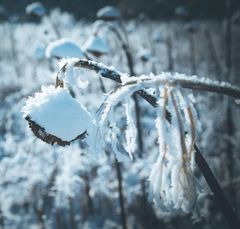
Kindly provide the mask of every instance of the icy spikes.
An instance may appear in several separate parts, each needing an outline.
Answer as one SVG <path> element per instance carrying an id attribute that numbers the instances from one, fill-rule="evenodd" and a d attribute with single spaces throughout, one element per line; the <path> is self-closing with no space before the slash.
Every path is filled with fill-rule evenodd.
<path id="1" fill-rule="evenodd" d="M 61 146 L 69 145 L 73 141 L 77 139 L 82 139 L 86 137 L 87 132 L 91 132 L 94 125 L 94 120 L 89 112 L 76 100 L 69 94 L 68 90 L 60 87 L 56 88 L 55 89 L 54 86 L 42 87 L 42 92 L 36 93 L 34 97 L 29 97 L 27 101 L 25 106 L 21 109 L 24 114 L 24 118 L 29 122 L 29 126 L 34 134 L 43 141 L 49 144 L 53 144 L 55 143 Z"/>

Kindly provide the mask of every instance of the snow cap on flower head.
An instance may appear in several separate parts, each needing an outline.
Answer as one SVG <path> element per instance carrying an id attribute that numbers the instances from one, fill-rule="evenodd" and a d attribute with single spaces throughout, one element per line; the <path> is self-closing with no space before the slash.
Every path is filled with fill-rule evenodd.
<path id="1" fill-rule="evenodd" d="M 79 46 L 73 41 L 70 39 L 65 38 L 61 38 L 52 42 L 48 45 L 46 49 L 45 54 L 47 58 L 55 58 L 59 59 L 66 58 L 84 58 L 85 56 L 83 52 Z"/>
<path id="2" fill-rule="evenodd" d="M 25 105 L 22 109 L 23 114 L 24 112 L 24 117 L 29 123 L 29 125 L 35 135 L 42 140 L 50 144 L 56 143 L 62 146 L 69 145 L 71 141 L 80 138 L 84 137 L 86 133 L 92 129 L 94 125 L 92 116 L 78 101 L 71 97 L 67 89 L 61 88 L 54 88 L 54 86 L 47 87 L 43 87 L 41 92 L 36 93 L 34 97 L 29 97 Z"/>
<path id="3" fill-rule="evenodd" d="M 91 36 L 86 42 L 84 45 L 84 50 L 85 50 L 90 53 L 97 57 L 99 57 L 103 55 L 108 53 L 110 50 L 110 48 L 107 43 L 104 39 L 98 36 Z"/>

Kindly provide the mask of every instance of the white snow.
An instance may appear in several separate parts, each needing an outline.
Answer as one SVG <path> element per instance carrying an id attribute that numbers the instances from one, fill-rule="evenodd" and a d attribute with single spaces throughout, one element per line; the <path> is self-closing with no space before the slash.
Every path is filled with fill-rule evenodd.
<path id="1" fill-rule="evenodd" d="M 54 88 L 54 86 L 47 87 L 42 87 L 42 92 L 36 93 L 34 97 L 29 97 L 27 101 L 25 106 L 21 109 L 24 114 L 24 117 L 28 116 L 39 125 L 44 128 L 46 132 L 55 136 L 65 141 L 70 141 L 74 139 L 79 135 L 85 132 L 91 131 L 93 127 L 93 119 L 91 115 L 78 101 L 71 97 L 67 89 L 61 88 Z"/>
<path id="2" fill-rule="evenodd" d="M 56 58 L 84 58 L 85 56 L 83 52 L 79 46 L 73 41 L 69 39 L 65 38 L 62 38 L 58 40 L 52 42 L 47 46 L 45 54 L 47 58 L 55 57 Z"/>
<path id="3" fill-rule="evenodd" d="M 195 75 L 191 76 L 188 76 L 184 74 L 165 72 L 163 72 L 158 75 L 142 75 L 137 77 L 133 77 L 125 78 L 124 82 L 122 86 L 135 83 L 136 85 L 141 83 L 141 85 L 147 88 L 156 86 L 157 85 L 165 85 L 174 86 L 179 85 L 183 88 L 193 89 L 212 92 L 221 93 L 218 91 L 222 90 L 221 94 L 228 94 L 222 91 L 226 90 L 231 91 L 229 90 L 235 91 L 236 94 L 240 94 L 240 88 L 227 82 L 224 82 L 212 80 L 208 78 L 200 78 Z M 230 96 L 236 97 L 239 95 L 231 95 Z"/>
<path id="4" fill-rule="evenodd" d="M 97 17 L 100 19 L 107 20 L 118 19 L 120 18 L 120 14 L 119 10 L 115 7 L 111 6 L 107 6 L 102 8 L 97 12 Z"/>
<path id="5" fill-rule="evenodd" d="M 110 48 L 104 39 L 98 36 L 91 36 L 86 42 L 84 45 L 84 50 L 89 51 L 87 52 L 94 53 L 105 54 L 109 52 L 110 50 Z"/>
<path id="6" fill-rule="evenodd" d="M 26 7 L 25 11 L 26 13 L 26 14 L 40 17 L 44 16 L 46 14 L 46 10 L 44 6 L 39 2 L 35 2 L 30 4 Z"/>

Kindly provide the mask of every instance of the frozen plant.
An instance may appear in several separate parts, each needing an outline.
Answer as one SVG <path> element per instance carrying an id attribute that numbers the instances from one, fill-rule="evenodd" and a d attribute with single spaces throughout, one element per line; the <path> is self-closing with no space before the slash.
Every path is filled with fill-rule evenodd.
<path id="1" fill-rule="evenodd" d="M 25 119 L 29 122 L 29 125 L 33 132 L 37 137 L 50 144 L 56 143 L 62 146 L 69 145 L 71 141 L 75 140 L 79 138 L 83 138 L 88 131 L 91 132 L 94 125 L 94 121 L 89 112 L 78 101 L 71 97 L 67 89 L 60 87 L 54 88 L 54 86 L 47 87 L 42 87 L 42 91 L 40 93 L 36 93 L 34 97 L 29 97 L 25 105 L 22 110 L 24 114 Z"/>
<path id="2" fill-rule="evenodd" d="M 118 159 L 123 151 L 122 145 L 124 140 L 118 133 L 114 112 L 115 107 L 134 93 L 137 93 L 145 99 L 152 105 L 157 108 L 156 128 L 158 133 L 159 153 L 157 161 L 152 167 L 152 171 L 150 175 L 150 191 L 153 201 L 157 203 L 161 209 L 170 213 L 177 211 L 190 212 L 194 206 L 197 198 L 195 179 L 193 174 L 196 161 L 207 181 L 209 181 L 209 173 L 203 171 L 206 162 L 200 156 L 199 150 L 196 144 L 196 131 L 198 124 L 193 104 L 188 96 L 183 94 L 183 88 L 218 93 L 240 99 L 240 88 L 224 82 L 220 82 L 194 76 L 188 76 L 181 74 L 164 72 L 156 76 L 152 74 L 135 77 L 131 77 L 97 62 L 86 60 L 69 59 L 65 60 L 65 64 L 61 67 L 56 80 L 56 84 L 57 88 L 51 87 L 51 89 L 37 94 L 34 98 L 30 98 L 23 109 L 24 115 L 30 123 L 30 125 L 36 136 L 49 143 L 66 141 L 68 145 L 73 140 L 83 134 L 87 131 L 91 140 L 89 143 L 91 149 L 96 147 L 90 144 L 110 144 Z M 62 88 L 66 79 L 69 65 L 71 67 L 81 67 L 93 70 L 103 77 L 111 79 L 122 84 L 108 94 L 99 109 L 95 118 L 91 115 L 74 99 L 68 93 L 66 89 Z M 126 133 L 127 144 L 133 145 L 128 150 L 134 148 L 135 134 L 132 130 L 133 121 L 129 116 L 129 108 L 126 109 L 128 119 L 127 122 L 129 129 Z M 62 117 L 68 117 L 73 118 L 68 125 L 73 126 L 75 122 L 74 130 L 67 126 L 63 128 L 57 128 L 62 125 Z M 58 123 L 53 120 L 45 120 L 49 113 L 55 117 L 61 117 Z M 194 159 L 195 150 L 198 156 Z M 213 185 L 209 182 L 210 187 L 214 189 Z M 75 113 L 80 116 L 74 116 Z"/>

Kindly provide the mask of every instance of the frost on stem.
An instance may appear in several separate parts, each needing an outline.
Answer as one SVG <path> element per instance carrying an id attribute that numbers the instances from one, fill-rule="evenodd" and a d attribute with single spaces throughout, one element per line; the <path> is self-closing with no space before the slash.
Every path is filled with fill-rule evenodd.
<path id="1" fill-rule="evenodd" d="M 97 113 L 97 117 L 96 121 L 97 125 L 97 136 L 101 136 L 100 139 L 102 139 L 106 136 L 110 136 L 109 142 L 116 156 L 120 160 L 122 160 L 126 157 L 120 152 L 119 148 L 120 146 L 125 153 L 125 151 L 119 144 L 120 141 L 120 145 L 125 143 L 125 147 L 130 157 L 132 158 L 132 154 L 136 148 L 135 143 L 136 145 L 136 135 L 135 120 L 133 120 L 132 109 L 131 103 L 130 96 L 136 89 L 135 84 L 130 86 L 121 88 L 117 88 L 110 93 L 105 97 L 105 101 L 102 104 Z M 114 114 L 114 109 L 123 101 L 125 101 L 124 106 L 126 114 L 126 128 L 125 132 L 126 134 L 125 142 L 123 138 L 119 135 L 118 135 L 120 127 L 116 126 L 117 120 L 113 117 L 117 117 Z M 102 147 L 107 144 L 105 141 L 102 145 Z M 127 98 L 127 100 L 124 99 Z"/>
<path id="2" fill-rule="evenodd" d="M 181 211 L 189 213 L 193 208 L 197 198 L 196 187 L 193 174 L 194 164 L 195 164 L 193 154 L 193 146 L 195 142 L 195 126 L 196 128 L 194 113 L 190 104 L 182 95 L 180 90 L 177 88 L 171 89 L 165 88 L 159 88 L 159 94 L 161 95 L 158 99 L 159 106 L 157 110 L 156 126 L 158 134 L 159 154 L 157 161 L 153 166 L 149 179 L 150 183 L 150 197 L 160 208 L 164 212 L 168 212 Z M 169 112 L 171 116 L 171 122 L 166 120 L 166 113 Z"/>
<path id="3" fill-rule="evenodd" d="M 134 106 L 134 102 L 130 96 L 128 99 L 125 99 L 124 108 L 125 106 L 126 118 L 126 126 L 127 126 L 125 131 L 126 141 L 126 145 L 125 147 L 131 159 L 133 158 L 133 154 L 135 151 L 137 147 L 136 142 L 137 134 L 137 130 L 136 125 L 133 114 L 134 110 L 133 111 Z"/>
<path id="4" fill-rule="evenodd" d="M 103 64 L 93 61 L 81 59 L 75 62 L 74 67 L 78 67 L 85 68 L 92 70 L 99 74 L 102 77 L 104 77 L 123 84 L 121 85 L 123 86 L 131 84 L 141 84 L 145 87 L 142 88 L 151 86 L 155 84 L 164 84 L 179 85 L 183 88 L 197 90 L 201 91 L 212 92 L 233 97 L 240 100 L 240 87 L 234 86 L 227 82 L 222 82 L 216 81 L 206 78 L 200 78 L 196 76 L 187 76 L 184 74 L 173 73 L 167 72 L 163 72 L 158 75 L 144 75 L 136 77 L 124 77 L 127 79 L 122 83 L 123 77 L 127 75 L 117 70 L 116 71 L 113 67 L 109 67 Z M 142 97 L 148 101 L 154 106 L 156 106 L 155 98 L 144 90 L 140 90 L 136 92 L 138 92 Z M 67 66 L 67 62 L 66 65 L 59 71 L 64 71 Z"/>
<path id="5" fill-rule="evenodd" d="M 158 102 L 156 124 L 156 128 L 158 133 L 159 151 L 159 155 L 157 161 L 153 166 L 150 176 L 150 198 L 165 212 L 178 212 L 176 211 L 190 212 L 194 206 L 197 198 L 197 192 L 193 172 L 195 165 L 193 147 L 195 143 L 196 133 L 197 121 L 191 100 L 183 95 L 179 86 L 172 87 L 166 83 L 162 83 L 156 90 Z M 104 137 L 109 132 L 113 131 L 112 136 L 115 136 L 112 143 L 113 149 L 119 159 L 119 153 L 116 146 L 116 135 L 114 135 L 116 130 L 115 122 L 109 125 L 114 125 L 113 129 L 107 127 L 108 122 L 113 122 L 112 118 L 113 114 L 113 109 L 119 102 L 124 101 L 129 98 L 131 94 L 146 87 L 146 85 L 140 81 L 135 84 L 127 83 L 127 78 L 125 81 L 126 85 L 118 87 L 107 96 L 98 114 L 99 118 L 98 125 L 98 129 Z M 128 150 L 131 150 L 135 143 L 135 133 L 133 129 L 134 120 L 130 119 L 127 123 L 126 141 L 129 145 Z M 127 120 L 131 116 L 127 106 Z M 171 120 L 166 120 L 167 112 L 169 113 Z M 156 84 L 153 83 L 147 87 L 152 87 Z M 130 151 L 130 157 L 133 153 Z"/>

